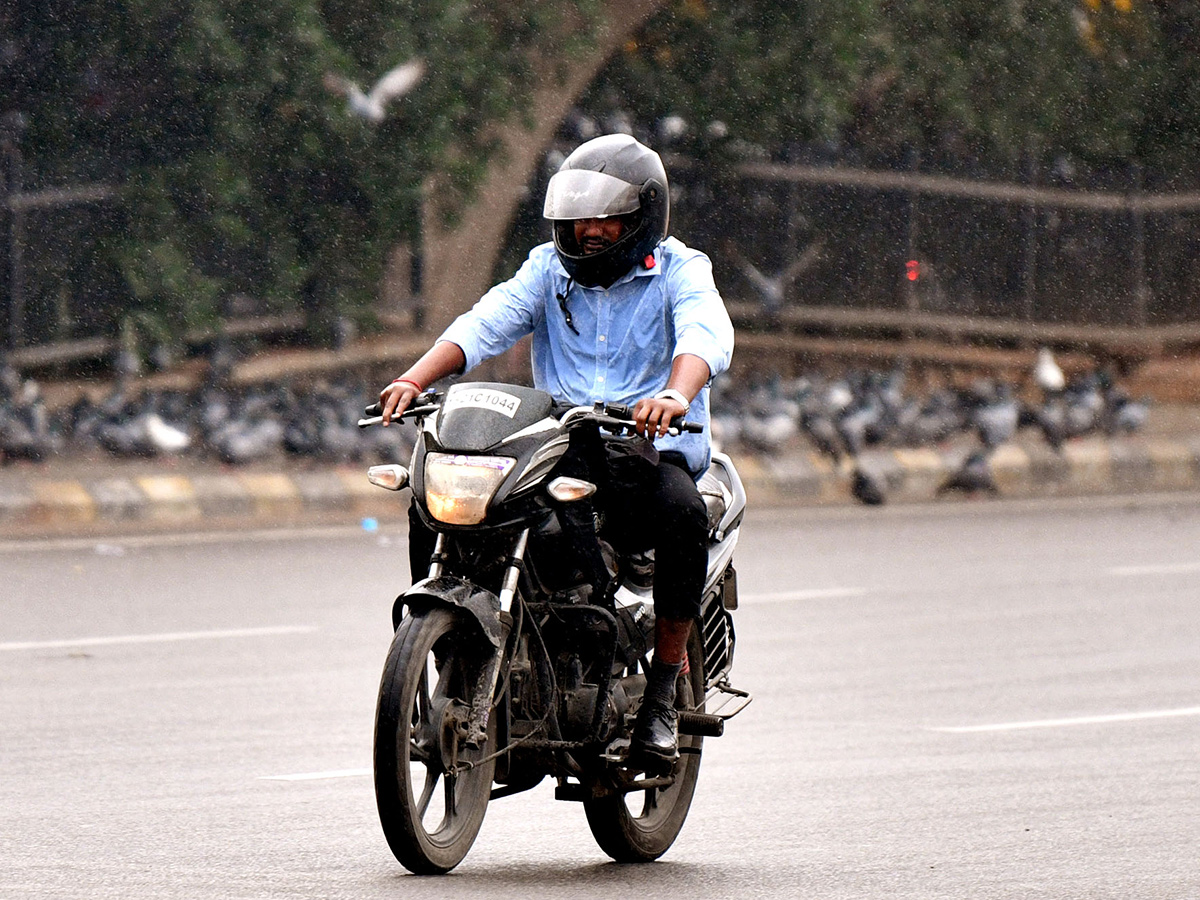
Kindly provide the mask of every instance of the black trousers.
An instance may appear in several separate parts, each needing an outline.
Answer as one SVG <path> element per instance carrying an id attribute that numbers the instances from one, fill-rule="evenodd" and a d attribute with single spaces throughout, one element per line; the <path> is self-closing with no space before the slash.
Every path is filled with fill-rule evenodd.
<path id="1" fill-rule="evenodd" d="M 583 430 L 572 433 L 572 445 L 555 470 L 555 474 L 584 478 L 599 486 L 594 500 L 563 504 L 558 513 L 571 553 L 594 585 L 608 579 L 595 537 L 593 512 L 599 511 L 605 523 L 604 535 L 620 553 L 653 549 L 655 558 L 654 596 L 656 615 L 669 619 L 686 620 L 698 618 L 707 567 L 707 512 L 693 477 L 679 454 L 655 452 L 648 442 L 607 443 Z M 413 581 L 426 577 L 436 535 L 421 520 L 414 503 L 409 510 L 410 528 L 409 543 L 410 565 Z"/>

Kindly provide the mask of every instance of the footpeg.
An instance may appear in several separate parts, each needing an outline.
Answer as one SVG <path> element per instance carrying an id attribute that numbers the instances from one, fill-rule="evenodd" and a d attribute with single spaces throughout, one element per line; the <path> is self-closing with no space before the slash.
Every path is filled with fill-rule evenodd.
<path id="1" fill-rule="evenodd" d="M 725 720 L 719 716 L 700 712 L 683 711 L 679 714 L 678 728 L 679 734 L 707 737 L 719 737 L 723 735 Z"/>

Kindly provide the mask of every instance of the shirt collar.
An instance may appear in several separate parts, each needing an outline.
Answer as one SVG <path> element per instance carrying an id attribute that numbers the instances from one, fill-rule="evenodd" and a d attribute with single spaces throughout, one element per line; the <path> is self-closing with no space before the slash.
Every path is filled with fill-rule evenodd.
<path id="1" fill-rule="evenodd" d="M 655 248 L 652 254 L 654 259 L 654 267 L 647 268 L 643 261 L 634 266 L 631 270 L 613 282 L 609 289 L 618 285 L 626 283 L 637 277 L 650 276 L 656 276 L 660 274 L 662 269 L 663 249 L 661 242 Z M 556 254 L 555 259 L 558 274 L 564 279 L 570 278 L 569 274 Z M 579 287 L 590 290 L 607 290 L 598 286 L 587 288 L 580 284 Z"/>

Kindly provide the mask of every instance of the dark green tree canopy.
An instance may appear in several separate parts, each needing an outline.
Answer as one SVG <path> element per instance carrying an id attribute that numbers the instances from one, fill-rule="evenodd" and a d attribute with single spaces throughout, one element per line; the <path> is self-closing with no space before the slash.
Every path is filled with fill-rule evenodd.
<path id="1" fill-rule="evenodd" d="M 971 160 L 991 170 L 1012 164 L 1034 147 L 1042 154 L 1067 154 L 1099 164 L 1122 165 L 1133 159 L 1164 171 L 1187 166 L 1200 132 L 1196 71 L 1200 64 L 1200 6 L 1141 0 L 953 0 L 871 0 L 722 3 L 715 0 L 681 0 L 666 7 L 598 81 L 589 102 L 601 106 L 615 96 L 649 122 L 674 113 L 695 124 L 686 141 L 695 153 L 712 144 L 702 125 L 720 120 L 739 144 L 776 157 L 813 144 L 848 159 L 902 160 L 909 151 L 949 164 Z"/>
<path id="2" fill-rule="evenodd" d="M 462 209 L 499 152 L 501 125 L 530 122 L 532 92 L 560 80 L 592 41 L 606 6 L 557 0 L 366 0 L 352 4 L 315 0 L 0 0 L 0 113 L 22 112 L 29 125 L 22 143 L 30 184 L 106 181 L 124 187 L 125 228 L 105 245 L 132 307 L 174 328 L 211 320 L 229 295 L 250 293 L 277 308 L 354 306 L 373 298 L 387 250 L 399 240 L 417 241 L 428 184 L 448 194 L 442 210 Z M 1164 0 L 784 0 L 663 0 L 654 16 L 614 57 L 578 103 L 585 112 L 624 111 L 655 140 L 654 125 L 673 115 L 690 124 L 674 146 L 713 166 L 751 153 L 780 159 L 815 151 L 852 164 L 899 162 L 916 152 L 926 165 L 1010 175 L 1027 152 L 1120 167 L 1136 161 L 1153 174 L 1186 171 L 1200 144 L 1200 8 Z M 396 64 L 416 57 L 425 61 L 425 77 L 378 125 L 355 116 L 323 85 L 329 72 L 368 86 Z"/>

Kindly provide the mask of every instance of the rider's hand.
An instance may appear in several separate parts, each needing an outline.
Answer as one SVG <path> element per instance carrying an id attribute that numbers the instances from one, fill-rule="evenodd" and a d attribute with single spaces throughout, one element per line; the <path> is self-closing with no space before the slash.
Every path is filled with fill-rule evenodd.
<path id="1" fill-rule="evenodd" d="M 672 419 L 686 414 L 687 408 L 674 399 L 666 398 L 646 398 L 637 403 L 632 414 L 639 434 L 651 440 L 666 435 Z"/>
<path id="2" fill-rule="evenodd" d="M 410 381 L 396 380 L 380 392 L 380 399 L 382 424 L 386 427 L 394 416 L 399 416 L 405 410 L 420 393 L 416 384 Z"/>

